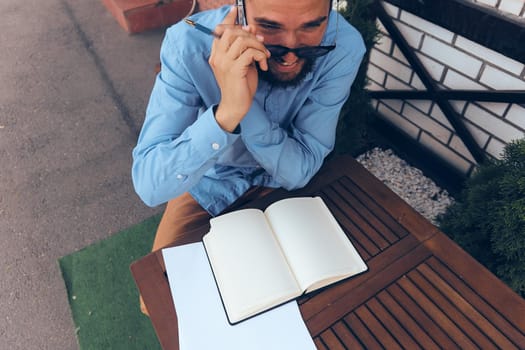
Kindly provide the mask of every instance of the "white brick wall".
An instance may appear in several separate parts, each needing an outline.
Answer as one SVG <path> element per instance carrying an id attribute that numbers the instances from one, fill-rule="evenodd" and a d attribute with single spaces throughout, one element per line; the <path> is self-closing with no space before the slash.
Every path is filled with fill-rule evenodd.
<path id="1" fill-rule="evenodd" d="M 510 89 L 521 90 L 525 90 L 525 80 L 507 73 L 499 68 L 490 66 L 487 65 L 484 70 L 480 79 L 480 82 L 494 89 L 501 90 Z"/>
<path id="2" fill-rule="evenodd" d="M 471 164 L 464 156 L 459 154 L 453 149 L 448 145 L 441 143 L 440 141 L 425 133 L 421 133 L 420 142 L 429 149 L 433 150 L 436 154 L 436 155 L 448 160 L 449 163 L 457 169 L 465 173 L 469 172 L 471 168 Z"/>
<path id="3" fill-rule="evenodd" d="M 488 111 L 480 107 L 475 103 L 469 103 L 465 112 L 464 117 L 488 133 L 504 142 L 508 143 L 511 141 L 524 137 L 524 132 L 513 126 L 513 125 L 498 117 L 490 111 Z"/>
<path id="4" fill-rule="evenodd" d="M 408 135 L 415 139 L 419 138 L 420 129 L 398 113 L 385 104 L 380 102 L 377 106 L 378 112 L 382 114 L 387 120 L 398 127 Z"/>
<path id="5" fill-rule="evenodd" d="M 517 127 L 523 129 L 525 129 L 525 108 L 522 107 L 517 105 L 512 105 L 505 118 L 512 123 Z"/>
<path id="6" fill-rule="evenodd" d="M 483 60 L 490 64 L 501 68 L 517 76 L 519 76 L 523 73 L 524 65 L 521 63 L 513 60 L 495 51 L 490 50 L 476 43 L 462 37 L 458 36 L 454 43 L 457 47 L 478 57 L 483 57 Z"/>
<path id="7" fill-rule="evenodd" d="M 445 89 L 502 90 L 525 90 L 525 65 L 521 63 L 471 41 L 388 3 L 383 2 L 385 9 L 431 76 L 440 87 Z M 402 130 L 409 136 L 434 151 L 436 155 L 446 160 L 453 166 L 466 174 L 470 174 L 476 164 L 473 158 L 437 105 L 430 101 L 399 101 L 385 100 L 373 102 L 379 114 Z M 452 105 L 459 114 L 475 140 L 490 157 L 500 157 L 506 143 L 516 139 L 525 137 L 525 106 L 506 103 L 451 101 Z M 378 26 L 383 34 L 379 42 L 371 51 L 368 73 L 370 90 L 424 90 L 424 86 L 392 40 L 383 25 L 378 21 Z M 525 17 L 525 0 L 477 0 L 478 6 L 489 6 L 510 15 Z"/>
<path id="8" fill-rule="evenodd" d="M 502 12 L 518 16 L 525 17 L 525 2 L 522 0 L 473 0 L 482 5 L 486 5 L 497 9 Z"/>

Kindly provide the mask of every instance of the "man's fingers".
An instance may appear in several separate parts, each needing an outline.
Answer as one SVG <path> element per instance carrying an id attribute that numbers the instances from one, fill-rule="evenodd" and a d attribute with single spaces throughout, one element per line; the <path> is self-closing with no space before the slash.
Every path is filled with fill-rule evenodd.
<path id="1" fill-rule="evenodd" d="M 233 43 L 230 46 L 227 51 L 230 58 L 235 59 L 242 55 L 247 49 L 253 49 L 258 50 L 262 52 L 269 57 L 269 52 L 259 39 L 254 37 L 237 37 Z"/>
<path id="2" fill-rule="evenodd" d="M 264 39 L 261 35 L 256 35 L 256 31 L 254 27 L 248 26 L 242 28 L 236 24 L 237 14 L 237 7 L 232 6 L 231 10 L 220 24 L 216 26 L 215 31 L 221 37 L 214 40 L 212 46 L 212 54 L 209 61 L 212 67 L 225 67 L 222 69 L 230 70 L 234 67 L 248 67 L 257 62 L 262 70 L 268 70 L 267 60 L 270 54 L 263 43 Z"/>
<path id="3" fill-rule="evenodd" d="M 241 65 L 246 67 L 254 63 L 254 62 L 258 62 L 260 68 L 265 71 L 268 69 L 267 56 L 263 51 L 257 50 L 253 48 L 247 48 L 236 61 Z"/>
<path id="4" fill-rule="evenodd" d="M 221 33 L 225 30 L 224 29 L 232 26 L 236 24 L 237 12 L 237 8 L 236 6 L 232 6 L 229 13 L 227 14 L 223 20 L 220 25 L 217 26 L 216 31 L 219 34 L 223 34 Z"/>

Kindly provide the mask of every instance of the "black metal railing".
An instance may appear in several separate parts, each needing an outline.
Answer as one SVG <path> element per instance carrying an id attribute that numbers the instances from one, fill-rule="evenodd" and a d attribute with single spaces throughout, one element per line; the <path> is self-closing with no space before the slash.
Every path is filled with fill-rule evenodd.
<path id="1" fill-rule="evenodd" d="M 521 62 L 525 62 L 525 21 L 518 21 L 491 10 L 463 0 L 387 0 L 385 1 L 476 42 L 480 44 Z M 369 91 L 370 97 L 375 99 L 430 100 L 435 101 L 471 154 L 477 163 L 483 163 L 486 159 L 486 154 L 463 123 L 461 116 L 455 111 L 450 102 L 452 100 L 514 103 L 525 104 L 525 91 L 507 90 L 503 91 L 489 90 L 447 90 L 440 88 L 399 31 L 379 0 L 376 0 L 372 5 L 377 16 L 387 31 L 425 87 L 427 91 L 404 90 Z"/>

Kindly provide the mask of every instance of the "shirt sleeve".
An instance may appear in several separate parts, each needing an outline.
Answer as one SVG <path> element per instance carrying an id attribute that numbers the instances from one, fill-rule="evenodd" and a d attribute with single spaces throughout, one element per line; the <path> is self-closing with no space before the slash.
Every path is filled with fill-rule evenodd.
<path id="1" fill-rule="evenodd" d="M 266 117 L 263 108 L 258 103 L 253 103 L 249 113 L 241 122 L 242 138 L 247 148 L 253 156 L 271 177 L 275 185 L 291 190 L 305 186 L 320 168 L 325 158 L 334 148 L 336 131 L 340 110 L 350 94 L 350 87 L 356 75 L 365 50 L 361 40 L 354 45 L 353 55 L 340 55 L 339 59 L 333 59 L 325 69 L 316 85 L 297 114 L 292 123 L 286 130 Z"/>
<path id="2" fill-rule="evenodd" d="M 161 47 L 161 59 L 162 69 L 156 79 L 148 105 L 145 120 L 136 146 L 133 151 L 132 179 L 137 194 L 149 206 L 159 205 L 189 190 L 215 163 L 220 156 L 239 136 L 223 131 L 215 120 L 213 106 L 203 110 L 203 104 L 188 72 L 180 53 L 176 49 L 175 39 L 171 38 L 168 33 Z"/>

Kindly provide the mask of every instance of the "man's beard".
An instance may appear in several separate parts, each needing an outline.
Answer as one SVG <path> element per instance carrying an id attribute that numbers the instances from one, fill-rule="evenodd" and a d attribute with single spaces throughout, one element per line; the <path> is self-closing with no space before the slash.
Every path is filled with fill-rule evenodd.
<path id="1" fill-rule="evenodd" d="M 259 78 L 269 83 L 274 87 L 283 88 L 294 87 L 298 85 L 303 82 L 304 78 L 308 75 L 308 73 L 312 72 L 314 68 L 315 58 L 311 58 L 307 59 L 304 59 L 304 63 L 301 69 L 297 75 L 291 79 L 285 80 L 280 78 L 269 69 L 266 72 L 258 68 L 258 74 Z"/>

